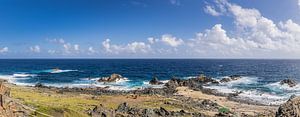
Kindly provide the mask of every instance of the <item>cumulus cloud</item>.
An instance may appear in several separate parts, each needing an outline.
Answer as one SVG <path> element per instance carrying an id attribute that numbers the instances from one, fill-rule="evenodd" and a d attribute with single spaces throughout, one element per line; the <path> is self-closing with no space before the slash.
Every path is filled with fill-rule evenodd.
<path id="1" fill-rule="evenodd" d="M 90 46 L 89 48 L 88 46 L 88 53 L 91 54 L 96 53 L 96 49 L 95 51 L 94 48 Z"/>
<path id="2" fill-rule="evenodd" d="M 178 39 L 175 37 L 169 34 L 166 34 L 162 35 L 161 41 L 166 44 L 173 47 L 176 47 L 183 44 L 185 42 L 181 39 Z"/>
<path id="3" fill-rule="evenodd" d="M 126 45 L 122 45 L 112 44 L 110 43 L 110 39 L 106 39 L 106 40 L 102 42 L 102 45 L 106 53 L 117 54 L 131 53 L 132 54 L 144 53 L 148 53 L 152 50 L 150 45 L 143 42 L 135 42 L 129 43 Z"/>
<path id="4" fill-rule="evenodd" d="M 219 16 L 223 13 L 221 13 L 217 11 L 216 10 L 213 6 L 206 6 L 204 9 L 205 12 L 213 16 Z"/>
<path id="5" fill-rule="evenodd" d="M 59 39 L 55 39 L 57 38 L 53 39 L 46 39 L 50 42 L 62 44 L 66 43 L 65 42 L 65 40 L 61 38 Z"/>
<path id="6" fill-rule="evenodd" d="M 158 40 L 159 42 L 159 40 L 152 37 L 149 37 L 148 40 L 149 43 L 152 44 L 156 43 Z"/>
<path id="7" fill-rule="evenodd" d="M 62 38 L 58 39 L 54 38 L 56 39 L 46 39 L 50 42 L 55 43 L 61 46 L 62 46 L 63 49 L 61 50 L 52 50 L 47 52 L 51 54 L 58 53 L 60 53 L 65 55 L 69 54 L 73 54 L 80 53 L 81 49 L 80 51 L 80 45 L 78 44 L 72 44 L 68 42 L 67 42 L 63 39 Z"/>
<path id="8" fill-rule="evenodd" d="M 71 54 L 75 52 L 76 53 L 78 53 L 80 51 L 79 46 L 80 45 L 76 44 L 73 45 L 69 43 L 65 43 L 64 45 L 63 43 L 64 53 L 67 54 Z"/>
<path id="9" fill-rule="evenodd" d="M 290 19 L 285 22 L 280 22 L 277 24 L 273 21 L 263 16 L 257 9 L 251 8 L 244 8 L 236 4 L 230 3 L 225 0 L 216 0 L 214 6 L 210 6 L 211 8 L 218 7 L 223 7 L 217 9 L 223 9 L 222 11 L 228 15 L 234 17 L 234 22 L 236 29 L 235 33 L 230 36 L 228 36 L 225 29 L 223 29 L 221 24 L 217 24 L 211 29 L 207 30 L 203 33 L 199 33 L 194 41 L 202 46 L 200 52 L 209 52 L 214 51 L 214 53 L 220 53 L 230 55 L 240 54 L 245 56 L 245 54 L 250 53 L 255 56 L 259 54 L 269 52 L 274 56 L 290 54 L 296 53 L 300 53 L 300 36 L 299 34 L 300 30 L 300 26 L 294 22 Z M 205 48 L 211 48 L 211 50 L 203 49 L 203 46 L 208 46 Z M 190 46 L 197 47 L 192 41 Z M 207 13 L 214 16 L 218 16 L 218 15 L 211 13 Z"/>
<path id="10" fill-rule="evenodd" d="M 9 48 L 8 50 L 8 47 L 2 47 L 4 48 L 0 48 L 0 53 L 4 53 L 8 52 Z"/>
<path id="11" fill-rule="evenodd" d="M 37 45 L 29 47 L 30 51 L 36 53 L 40 53 L 41 50 L 40 49 L 39 45 Z"/>

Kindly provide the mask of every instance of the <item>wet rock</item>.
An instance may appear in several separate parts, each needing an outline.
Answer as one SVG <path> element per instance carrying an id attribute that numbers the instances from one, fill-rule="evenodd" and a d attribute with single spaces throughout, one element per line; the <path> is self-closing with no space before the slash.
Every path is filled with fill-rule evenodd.
<path id="1" fill-rule="evenodd" d="M 228 77 L 230 78 L 224 78 L 219 81 L 222 83 L 230 82 L 233 81 L 238 80 L 242 77 L 238 75 L 232 75 L 230 76 Z"/>
<path id="2" fill-rule="evenodd" d="M 281 105 L 280 106 L 278 109 L 278 111 L 276 113 L 276 117 L 300 117 L 300 97 L 293 97 L 291 98 L 285 103 Z"/>
<path id="3" fill-rule="evenodd" d="M 289 79 L 285 79 L 281 81 L 280 84 L 282 85 L 286 84 L 290 86 L 288 87 L 293 87 L 297 85 L 297 82 L 295 80 Z"/>
<path id="4" fill-rule="evenodd" d="M 201 75 L 195 78 L 187 79 L 177 79 L 173 78 L 166 83 L 165 86 L 170 88 L 174 88 L 182 86 L 185 86 L 193 89 L 197 88 L 201 89 L 203 85 L 211 83 L 218 84 L 219 82 L 209 77 L 203 76 L 205 75 Z"/>
<path id="5" fill-rule="evenodd" d="M 98 82 L 115 82 L 126 78 L 123 77 L 119 74 L 112 74 L 112 75 L 108 77 L 104 77 L 98 80 Z"/>
<path id="6" fill-rule="evenodd" d="M 34 85 L 36 86 L 34 87 L 38 87 L 42 88 L 43 87 L 44 88 L 45 87 L 42 83 L 38 83 Z"/>
<path id="7" fill-rule="evenodd" d="M 151 79 L 149 83 L 149 84 L 154 85 L 159 85 L 163 84 L 163 83 L 159 81 L 157 77 L 153 77 L 152 81 Z"/>

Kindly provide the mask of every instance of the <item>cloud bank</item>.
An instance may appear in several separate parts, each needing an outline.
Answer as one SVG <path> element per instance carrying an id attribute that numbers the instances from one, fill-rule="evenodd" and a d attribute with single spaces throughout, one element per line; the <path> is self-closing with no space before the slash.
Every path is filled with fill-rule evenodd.
<path id="1" fill-rule="evenodd" d="M 185 58 L 194 57 L 231 58 L 291 58 L 300 57 L 300 25 L 296 23 L 291 19 L 276 22 L 266 17 L 258 10 L 254 8 L 245 8 L 237 4 L 224 0 L 215 0 L 211 3 L 206 3 L 206 5 L 203 9 L 204 12 L 213 17 L 222 17 L 220 18 L 228 17 L 232 19 L 233 28 L 228 28 L 232 30 L 227 30 L 221 23 L 215 24 L 211 27 L 197 33 L 191 36 L 193 38 L 185 39 L 169 34 L 164 34 L 160 36 L 149 37 L 143 41 L 134 41 L 127 43 L 122 43 L 114 42 L 114 40 L 108 39 L 92 43 L 99 44 L 93 46 L 89 45 L 86 46 L 77 44 L 73 44 L 62 39 L 48 39 L 48 42 L 56 45 L 61 49 L 45 49 L 50 55 L 75 55 L 112 56 L 121 57 L 126 56 L 143 57 L 147 56 L 152 57 L 183 57 Z M 31 52 L 41 53 L 40 45 L 30 47 Z M 5 47 L 0 49 L 0 53 L 7 53 L 9 48 Z M 180 5 L 179 0 L 171 0 L 170 3 Z M 300 0 L 298 0 L 299 9 L 300 7 Z"/>

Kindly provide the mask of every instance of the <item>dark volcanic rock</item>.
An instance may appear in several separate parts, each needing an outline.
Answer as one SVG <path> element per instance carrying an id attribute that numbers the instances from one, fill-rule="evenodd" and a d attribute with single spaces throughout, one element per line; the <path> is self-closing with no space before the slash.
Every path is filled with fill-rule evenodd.
<path id="1" fill-rule="evenodd" d="M 292 98 L 291 98 L 285 103 L 281 105 L 280 106 L 278 109 L 278 111 L 276 113 L 276 117 L 300 117 L 300 97 L 294 97 Z"/>
<path id="2" fill-rule="evenodd" d="M 125 78 L 118 74 L 112 74 L 112 75 L 108 77 L 104 77 L 98 80 L 98 82 L 115 82 L 119 80 L 125 79 Z"/>
<path id="3" fill-rule="evenodd" d="M 100 106 L 97 106 L 87 113 L 93 117 L 111 117 L 115 116 L 115 112 L 112 110 L 104 108 L 102 104 L 98 105 Z"/>
<path id="4" fill-rule="evenodd" d="M 238 75 L 232 75 L 230 76 L 228 77 L 230 78 L 224 78 L 219 81 L 222 83 L 233 81 L 238 80 L 242 77 Z"/>
<path id="5" fill-rule="evenodd" d="M 149 84 L 154 85 L 159 85 L 163 84 L 163 83 L 159 81 L 157 77 L 153 77 L 152 81 L 151 79 L 149 83 Z"/>
<path id="6" fill-rule="evenodd" d="M 36 85 L 35 83 L 35 87 L 41 87 L 39 88 L 43 87 L 47 87 L 45 86 L 41 83 L 37 83 Z"/>
<path id="7" fill-rule="evenodd" d="M 121 104 L 120 104 L 117 109 L 116 111 L 119 112 L 127 112 L 131 109 L 126 102 Z"/>
<path id="8" fill-rule="evenodd" d="M 293 87 L 297 85 L 297 82 L 291 79 L 285 79 L 281 81 L 280 84 L 282 85 L 286 84 L 290 86 L 291 87 Z"/>
<path id="9" fill-rule="evenodd" d="M 88 112 L 92 117 L 115 117 L 113 116 L 120 117 L 175 117 L 188 116 L 201 117 L 205 117 L 205 115 L 201 113 L 189 113 L 183 110 L 177 111 L 169 111 L 162 107 L 153 109 L 149 108 L 141 108 L 131 107 L 126 103 L 121 103 L 116 110 L 107 109 L 103 108 L 103 107 L 101 104 Z"/>
<path id="10" fill-rule="evenodd" d="M 203 76 L 205 75 L 201 75 L 196 78 L 186 79 L 176 79 L 172 78 L 172 79 L 164 85 L 169 88 L 174 88 L 182 86 L 184 86 L 194 89 L 201 89 L 203 85 L 211 83 L 218 84 L 219 82 L 209 77 Z"/>

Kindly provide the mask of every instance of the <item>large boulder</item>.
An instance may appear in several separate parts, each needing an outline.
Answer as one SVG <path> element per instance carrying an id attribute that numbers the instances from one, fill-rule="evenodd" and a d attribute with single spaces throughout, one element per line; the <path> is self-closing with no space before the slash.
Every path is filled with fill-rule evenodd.
<path id="1" fill-rule="evenodd" d="M 278 111 L 276 113 L 276 117 L 300 117 L 300 97 L 291 97 L 287 102 L 281 105 L 280 106 L 278 109 Z"/>
<path id="2" fill-rule="evenodd" d="M 114 82 L 125 79 L 124 77 L 119 74 L 114 74 L 116 73 L 112 74 L 112 75 L 108 77 L 104 77 L 98 80 L 98 82 Z"/>
<path id="3" fill-rule="evenodd" d="M 224 78 L 219 81 L 222 83 L 224 83 L 233 81 L 241 79 L 241 76 L 237 75 L 232 75 L 227 78 Z"/>
<path id="4" fill-rule="evenodd" d="M 149 83 L 149 84 L 154 85 L 159 85 L 163 84 L 163 83 L 159 81 L 157 77 L 153 77 L 152 81 L 151 79 Z"/>
<path id="5" fill-rule="evenodd" d="M 297 82 L 295 80 L 289 79 L 285 79 L 281 81 L 280 84 L 282 85 L 287 84 L 289 87 L 293 87 L 297 85 Z"/>
<path id="6" fill-rule="evenodd" d="M 104 108 L 102 104 L 101 104 L 97 106 L 88 112 L 89 115 L 93 117 L 99 117 L 97 116 L 102 117 L 111 117 L 115 116 L 115 112 L 112 110 Z"/>

